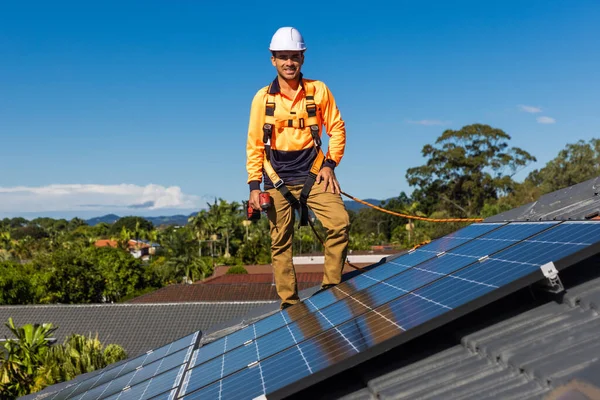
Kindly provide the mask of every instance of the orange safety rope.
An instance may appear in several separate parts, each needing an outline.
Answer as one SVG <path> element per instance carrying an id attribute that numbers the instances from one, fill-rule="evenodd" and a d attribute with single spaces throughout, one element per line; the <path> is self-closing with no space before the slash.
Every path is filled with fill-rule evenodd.
<path id="1" fill-rule="evenodd" d="M 373 208 L 380 211 L 393 215 L 400 217 L 411 219 L 433 222 L 480 222 L 484 220 L 481 218 L 455 218 L 439 219 L 415 216 L 399 213 L 384 209 L 362 200 L 356 198 L 342 191 L 341 193 L 347 197 L 355 201 Z M 324 242 L 317 232 L 311 220 L 309 219 L 309 223 L 315 235 L 324 247 Z M 414 246 L 412 249 L 413 250 L 426 244 L 430 242 L 429 239 Z M 353 268 L 359 270 L 363 269 L 352 264 L 346 259 L 344 262 Z"/>
<path id="2" fill-rule="evenodd" d="M 420 243 L 415 245 L 411 250 L 414 250 L 422 246 L 431 242 L 430 240 L 426 240 Z"/>
<path id="3" fill-rule="evenodd" d="M 423 217 L 416 216 L 404 214 L 399 213 L 384 209 L 362 200 L 356 198 L 342 191 L 341 193 L 347 197 L 355 201 L 373 208 L 380 211 L 393 215 L 404 218 L 432 222 L 480 222 L 484 220 L 481 218 L 453 218 L 439 219 Z"/>

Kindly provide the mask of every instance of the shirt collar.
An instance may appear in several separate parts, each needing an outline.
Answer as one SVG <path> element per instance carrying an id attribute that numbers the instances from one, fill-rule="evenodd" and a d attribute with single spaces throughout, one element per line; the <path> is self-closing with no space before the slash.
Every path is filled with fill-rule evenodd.
<path id="1" fill-rule="evenodd" d="M 281 89 L 279 84 L 278 77 L 275 77 L 275 78 L 271 84 L 268 93 L 269 94 L 273 95 L 274 94 L 280 93 Z M 304 74 L 300 73 L 300 85 L 304 90 L 304 86 L 303 75 Z"/>

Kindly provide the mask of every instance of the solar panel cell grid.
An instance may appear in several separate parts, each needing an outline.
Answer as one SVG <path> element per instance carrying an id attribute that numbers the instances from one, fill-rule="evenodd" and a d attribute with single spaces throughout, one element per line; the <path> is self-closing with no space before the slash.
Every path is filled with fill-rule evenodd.
<path id="1" fill-rule="evenodd" d="M 149 399 L 159 394 L 170 391 L 174 386 L 174 381 L 180 369 L 185 367 L 182 365 L 178 368 L 176 368 L 159 375 L 155 376 L 150 379 L 139 384 L 123 390 L 107 398 L 111 400 L 131 400 L 135 399 L 140 400 L 144 400 Z"/>
<path id="2" fill-rule="evenodd" d="M 352 295 L 352 291 L 342 285 L 337 286 L 335 290 L 331 291 L 330 297 L 340 300 L 323 308 L 316 307 L 312 298 L 293 307 L 293 312 L 303 316 L 283 327 L 274 330 L 241 347 L 237 347 L 226 353 L 222 360 L 214 359 L 198 367 L 205 373 L 198 373 L 190 390 L 203 386 L 246 367 L 253 362 L 259 361 L 251 347 L 255 345 L 263 349 L 261 353 L 263 359 L 305 340 L 329 328 L 343 323 L 399 296 L 399 293 L 407 293 L 471 263 L 483 256 L 502 248 L 549 227 L 557 223 L 546 224 L 522 224 L 518 226 L 504 227 L 489 234 L 456 248 L 466 254 L 453 257 L 450 252 L 422 264 L 422 268 L 397 271 L 398 274 L 381 283 L 364 273 L 364 278 L 373 281 L 368 288 Z M 281 325 L 289 321 L 282 318 Z"/>
<path id="3" fill-rule="evenodd" d="M 471 242 L 469 247 L 462 246 L 456 256 L 448 253 L 423 266 L 418 270 L 410 270 L 370 288 L 314 313 L 312 324 L 293 322 L 289 326 L 297 325 L 304 336 L 277 337 L 294 345 L 269 357 L 269 351 L 263 353 L 262 361 L 251 363 L 251 369 L 262 366 L 260 380 L 264 383 L 265 391 L 257 390 L 251 396 L 272 392 L 289 382 L 293 382 L 382 342 L 474 300 L 506 284 L 537 271 L 543 263 L 561 258 L 598 241 L 600 237 L 600 224 L 569 226 L 574 224 L 561 225 L 480 261 L 480 257 L 501 249 L 518 241 L 515 237 L 525 237 L 548 228 L 550 224 L 516 224 L 508 231 L 499 230 L 482 241 Z M 236 399 L 236 388 L 246 387 L 250 375 L 235 373 L 202 389 L 203 394 L 210 392 L 218 385 L 221 393 L 228 392 Z M 268 335 L 255 342 L 265 342 L 260 348 L 268 347 Z M 432 268 L 441 273 L 429 280 Z M 459 259 L 468 259 L 463 264 L 455 262 Z M 438 260 L 449 261 L 451 268 Z M 315 335 L 305 334 L 314 328 Z M 340 285 L 332 291 L 342 290 Z M 306 341 L 298 341 L 303 337 L 308 337 Z M 223 358 L 227 364 L 228 353 Z M 567 234 L 569 241 L 562 240 Z M 311 298 L 305 301 L 310 306 Z M 351 307 L 350 302 L 358 304 Z"/>
<path id="4" fill-rule="evenodd" d="M 124 388 L 135 384 L 180 364 L 188 359 L 191 347 L 197 339 L 200 332 L 196 332 L 174 342 L 135 358 L 121 365 L 106 370 L 99 375 L 83 381 L 76 386 L 61 391 L 51 398 L 54 400 L 71 399 L 92 399 L 105 398 L 119 392 Z"/>
<path id="5" fill-rule="evenodd" d="M 480 235 L 491 231 L 505 225 L 500 223 L 492 224 L 473 224 L 445 237 L 432 242 L 418 249 L 410 254 L 403 255 L 400 259 L 411 258 L 403 264 L 383 265 L 371 271 L 366 272 L 339 286 L 346 292 L 352 293 L 369 287 L 381 280 L 401 272 L 401 267 L 408 268 L 435 256 L 438 252 L 447 250 L 462 244 Z M 255 338 L 254 329 L 259 337 L 284 326 L 285 326 L 286 322 L 277 313 L 251 325 L 228 336 L 227 349 L 223 338 L 202 347 L 196 364 L 201 364 L 222 353 L 242 345 L 246 342 Z M 326 307 L 341 299 L 339 292 L 326 291 L 313 296 L 309 308 L 300 310 L 298 305 L 292 310 L 283 311 L 288 322 L 296 320 L 318 309 Z"/>

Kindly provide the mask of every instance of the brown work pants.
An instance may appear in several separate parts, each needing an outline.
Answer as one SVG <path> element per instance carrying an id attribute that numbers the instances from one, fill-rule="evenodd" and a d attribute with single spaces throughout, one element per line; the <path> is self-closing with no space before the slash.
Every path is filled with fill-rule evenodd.
<path id="1" fill-rule="evenodd" d="M 327 232 L 324 249 L 324 274 L 322 285 L 336 284 L 340 283 L 342 271 L 346 259 L 349 236 L 349 217 L 340 194 L 334 194 L 330 192 L 323 192 L 324 183 L 319 184 L 314 183 L 307 201 L 308 207 L 312 210 Z M 268 190 L 272 200 L 272 206 L 268 209 L 267 214 L 270 224 L 272 264 L 277 291 L 282 303 L 294 304 L 299 302 L 295 269 L 292 261 L 293 253 L 292 247 L 296 212 L 277 189 Z M 299 198 L 303 185 L 291 185 L 287 187 L 297 199 Z"/>

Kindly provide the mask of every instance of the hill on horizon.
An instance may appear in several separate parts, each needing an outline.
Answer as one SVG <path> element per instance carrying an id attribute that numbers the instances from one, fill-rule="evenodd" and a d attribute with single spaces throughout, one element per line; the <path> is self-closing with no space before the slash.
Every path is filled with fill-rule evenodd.
<path id="1" fill-rule="evenodd" d="M 179 214 L 167 216 L 158 216 L 154 217 L 148 216 L 140 216 L 143 218 L 151 222 L 154 226 L 167 225 L 186 225 L 189 217 L 194 215 L 197 213 L 195 212 L 188 215 Z M 102 223 L 112 224 L 122 217 L 124 217 L 114 214 L 108 214 L 96 217 L 85 220 L 88 225 L 93 226 Z M 368 207 L 353 200 L 349 200 L 344 202 L 345 206 L 348 211 L 358 212 L 361 208 Z M 373 199 L 363 199 L 365 201 L 378 206 L 383 202 L 381 200 Z"/>

